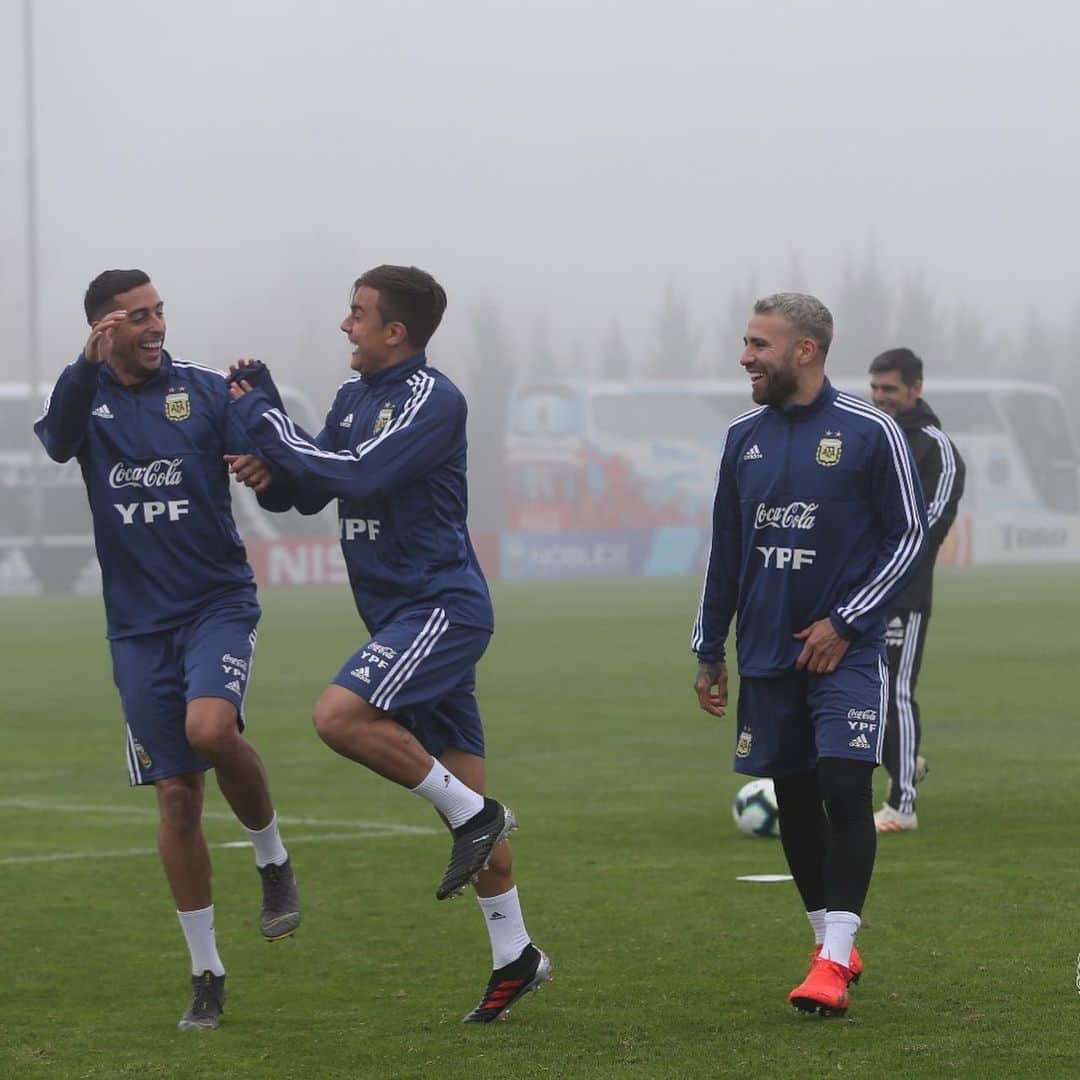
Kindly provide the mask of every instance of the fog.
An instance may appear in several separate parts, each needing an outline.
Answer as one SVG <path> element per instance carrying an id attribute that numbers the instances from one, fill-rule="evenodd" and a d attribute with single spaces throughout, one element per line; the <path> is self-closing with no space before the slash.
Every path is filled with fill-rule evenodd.
<path id="1" fill-rule="evenodd" d="M 665 296 L 685 318 L 695 371 L 735 375 L 745 304 L 753 295 L 795 286 L 819 294 L 837 315 L 836 361 L 864 371 L 866 352 L 920 337 L 901 312 L 914 289 L 937 322 L 922 335 L 928 369 L 981 368 L 970 338 L 997 348 L 996 368 L 1019 364 L 1033 328 L 1068 347 L 1079 334 L 1080 248 L 1071 242 L 1080 172 L 1074 107 L 1080 99 L 1080 11 L 1068 2 L 859 3 L 622 2 L 409 0 L 379 6 L 330 0 L 195 0 L 173 5 L 37 0 L 33 3 L 38 281 L 27 281 L 25 66 L 21 2 L 6 0 L 0 12 L 2 315 L 0 378 L 21 379 L 29 367 L 28 295 L 38 289 L 42 372 L 49 381 L 85 340 L 80 300 L 88 280 L 106 266 L 139 266 L 150 272 L 166 301 L 172 351 L 219 367 L 239 355 L 256 355 L 324 398 L 348 365 L 339 323 L 353 277 L 379 262 L 413 262 L 437 274 L 451 296 L 448 316 L 430 351 L 434 361 L 469 384 L 492 362 L 592 372 L 613 338 L 623 340 L 633 371 L 665 351 L 660 327 Z M 479 356 L 473 325 L 478 309 L 494 315 L 505 329 L 506 355 Z M 888 302 L 869 319 L 880 341 L 849 336 L 868 278 Z M 1041 363 L 1049 378 L 1061 374 L 1057 349 Z"/>

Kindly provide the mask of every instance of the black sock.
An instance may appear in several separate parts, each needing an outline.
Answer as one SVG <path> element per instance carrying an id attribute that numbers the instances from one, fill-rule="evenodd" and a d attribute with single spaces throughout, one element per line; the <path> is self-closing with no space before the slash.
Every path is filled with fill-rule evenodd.
<path id="1" fill-rule="evenodd" d="M 876 833 L 873 819 L 872 764 L 839 758 L 822 758 L 818 764 L 818 781 L 828 820 L 827 840 L 824 867 L 825 888 L 823 905 L 830 911 L 849 911 L 860 915 L 869 888 L 876 852 Z"/>
<path id="2" fill-rule="evenodd" d="M 807 911 L 815 911 L 826 907 L 826 893 L 824 873 L 828 825 L 815 771 L 775 779 L 774 784 L 779 812 L 781 841 L 788 864 Z"/>

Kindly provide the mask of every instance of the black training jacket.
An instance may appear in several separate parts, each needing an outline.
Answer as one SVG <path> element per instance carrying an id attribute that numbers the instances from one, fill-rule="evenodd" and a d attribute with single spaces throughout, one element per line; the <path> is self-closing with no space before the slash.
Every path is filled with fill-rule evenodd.
<path id="1" fill-rule="evenodd" d="M 954 444 L 943 431 L 938 417 L 923 399 L 919 398 L 913 408 L 899 415 L 895 419 L 908 440 L 926 498 L 929 529 L 927 555 L 905 590 L 893 601 L 892 609 L 931 612 L 933 569 L 938 551 L 957 515 L 958 505 L 964 489 L 965 464 Z"/>

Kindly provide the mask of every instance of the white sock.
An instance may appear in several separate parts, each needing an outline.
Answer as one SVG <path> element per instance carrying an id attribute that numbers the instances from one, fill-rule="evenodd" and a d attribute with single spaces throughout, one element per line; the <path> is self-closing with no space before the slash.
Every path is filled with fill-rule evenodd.
<path id="1" fill-rule="evenodd" d="M 806 914 L 811 926 L 814 936 L 815 945 L 823 945 L 825 937 L 826 925 L 826 909 L 819 909 L 812 911 L 807 911 Z"/>
<path id="2" fill-rule="evenodd" d="M 269 824 L 260 830 L 253 830 L 243 826 L 246 833 L 254 848 L 256 866 L 260 868 L 270 864 L 281 865 L 287 860 L 288 854 L 281 840 L 278 825 L 278 817 L 275 811 Z"/>
<path id="3" fill-rule="evenodd" d="M 493 969 L 499 969 L 517 959 L 531 940 L 525 928 L 516 886 L 503 894 L 492 897 L 476 897 L 484 915 L 491 943 Z"/>
<path id="4" fill-rule="evenodd" d="M 821 954 L 822 958 L 832 960 L 845 966 L 850 966 L 850 957 L 854 944 L 856 934 L 861 924 L 861 918 L 854 913 L 846 911 L 827 911 L 825 915 L 825 937 Z"/>
<path id="5" fill-rule="evenodd" d="M 484 805 L 484 797 L 465 785 L 440 763 L 437 759 L 433 759 L 433 765 L 427 777 L 412 791 L 425 799 L 443 814 L 451 828 L 456 828 L 481 811 Z"/>
<path id="6" fill-rule="evenodd" d="M 193 975 L 199 975 L 208 970 L 217 976 L 224 975 L 225 970 L 217 950 L 214 923 L 214 905 L 202 909 L 191 911 L 176 911 L 190 952 Z"/>

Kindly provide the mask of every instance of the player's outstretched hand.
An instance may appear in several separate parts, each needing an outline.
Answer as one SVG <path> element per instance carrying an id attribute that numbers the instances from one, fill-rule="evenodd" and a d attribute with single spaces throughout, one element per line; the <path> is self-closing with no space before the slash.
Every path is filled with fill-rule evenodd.
<path id="1" fill-rule="evenodd" d="M 796 662 L 796 669 L 806 670 L 813 674 L 831 674 L 835 671 L 846 652 L 850 643 L 836 632 L 830 619 L 826 617 L 815 622 L 806 628 L 793 635 L 795 639 L 803 642 L 803 647 Z"/>
<path id="2" fill-rule="evenodd" d="M 258 493 L 264 491 L 270 486 L 272 477 L 270 469 L 264 461 L 250 454 L 241 455 L 224 455 L 230 471 L 236 479 Z"/>
<path id="3" fill-rule="evenodd" d="M 229 366 L 229 372 L 226 381 L 231 397 L 235 400 L 242 397 L 253 389 L 248 380 L 244 378 L 245 369 L 253 375 L 257 372 L 263 370 L 264 366 L 261 362 L 253 358 L 242 358 Z"/>
<path id="4" fill-rule="evenodd" d="M 108 360 L 111 354 L 112 346 L 112 333 L 114 328 L 127 318 L 127 310 L 120 309 L 108 313 L 92 325 L 91 332 L 83 349 L 83 354 L 88 361 L 93 364 L 99 364 Z"/>
<path id="5" fill-rule="evenodd" d="M 716 717 L 724 717 L 728 701 L 728 676 L 725 662 L 699 664 L 694 686 L 701 709 Z"/>
<path id="6" fill-rule="evenodd" d="M 257 360 L 253 358 L 240 358 L 234 363 L 229 365 L 229 374 L 227 378 L 229 382 L 235 381 L 245 368 L 252 368 L 261 369 L 263 365 Z"/>

